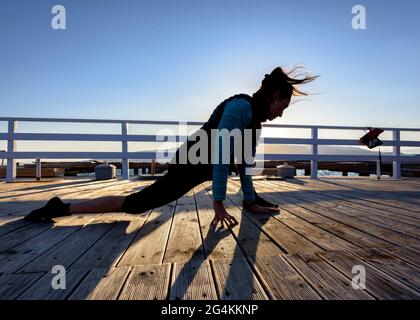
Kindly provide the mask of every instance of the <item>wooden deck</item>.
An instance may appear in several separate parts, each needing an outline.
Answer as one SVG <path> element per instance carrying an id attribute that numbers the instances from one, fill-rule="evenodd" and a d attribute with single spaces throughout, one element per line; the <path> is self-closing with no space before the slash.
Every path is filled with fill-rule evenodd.
<path id="1" fill-rule="evenodd" d="M 255 187 L 265 198 L 279 204 L 281 208 L 279 215 L 253 214 L 242 212 L 240 186 L 237 180 L 229 180 L 227 208 L 240 224 L 232 229 L 214 230 L 210 224 L 213 216 L 210 183 L 203 184 L 175 202 L 141 215 L 132 215 L 121 213 L 73 216 L 57 219 L 55 223 L 30 224 L 20 218 L 31 210 L 44 204 L 47 199 L 57 195 L 70 202 L 105 195 L 128 194 L 144 187 L 152 181 L 96 181 L 80 179 L 39 182 L 0 183 L 0 299 L 420 299 L 420 179 L 405 179 L 398 181 L 348 177 L 342 178 L 325 178 L 315 181 L 305 178 L 287 181 L 255 180 Z M 51 284 L 54 275 L 51 271 L 54 264 L 66 267 L 66 290 L 53 290 Z M 352 267 L 360 264 L 366 269 L 366 290 L 357 290 L 352 287 Z"/>

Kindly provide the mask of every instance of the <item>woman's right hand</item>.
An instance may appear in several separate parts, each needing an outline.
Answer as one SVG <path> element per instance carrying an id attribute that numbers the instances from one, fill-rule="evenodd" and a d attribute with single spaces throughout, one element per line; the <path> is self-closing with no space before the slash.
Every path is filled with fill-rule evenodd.
<path id="1" fill-rule="evenodd" d="M 233 227 L 233 226 L 238 224 L 237 220 L 231 215 L 227 212 L 222 201 L 214 201 L 213 204 L 214 209 L 215 213 L 215 216 L 211 223 L 211 225 L 217 227 L 218 223 L 221 222 L 221 228 L 225 227 L 224 226 L 224 222 L 226 222 L 226 225 L 229 226 Z"/>

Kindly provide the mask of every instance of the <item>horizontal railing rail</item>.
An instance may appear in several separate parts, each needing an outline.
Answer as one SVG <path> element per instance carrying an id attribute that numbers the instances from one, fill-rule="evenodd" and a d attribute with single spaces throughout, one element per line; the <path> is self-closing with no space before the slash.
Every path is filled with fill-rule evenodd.
<path id="1" fill-rule="evenodd" d="M 122 159 L 122 175 L 124 179 L 129 179 L 129 159 L 141 159 L 146 160 L 157 159 L 157 152 L 151 151 L 128 152 L 128 142 L 181 142 L 187 139 L 188 135 L 172 135 L 128 134 L 128 125 L 132 124 L 170 126 L 178 125 L 201 126 L 203 122 L 160 121 L 140 120 L 75 119 L 67 118 L 39 118 L 17 117 L 0 117 L 0 122 L 7 122 L 8 131 L 0 134 L 0 140 L 7 140 L 7 151 L 0 151 L 1 158 L 7 159 L 6 178 L 7 183 L 13 181 L 16 176 L 16 159 Z M 262 137 L 262 144 L 310 145 L 312 151 L 307 154 L 264 153 L 263 160 L 306 161 L 311 161 L 311 178 L 317 179 L 318 161 L 351 161 L 358 162 L 379 160 L 377 155 L 366 155 L 318 154 L 318 146 L 360 146 L 359 140 L 353 139 L 318 139 L 319 130 L 366 130 L 366 127 L 344 126 L 287 125 L 283 124 L 264 124 L 262 128 L 282 128 L 309 129 L 311 133 L 311 138 L 290 138 Z M 16 133 L 18 122 L 78 123 L 117 124 L 121 126 L 121 134 L 49 133 Z M 115 152 L 67 151 L 63 152 L 49 151 L 16 151 L 16 141 L 70 141 L 87 142 L 92 141 L 121 142 L 122 152 Z M 420 132 L 420 128 L 394 128 L 382 127 L 383 131 L 392 131 L 392 140 L 383 140 L 383 146 L 392 147 L 393 155 L 382 155 L 382 161 L 393 161 L 393 178 L 400 178 L 401 163 L 407 162 L 411 163 L 416 162 L 420 163 L 420 156 L 401 155 L 401 147 L 420 147 L 420 141 L 400 140 L 401 132 Z M 174 152 L 165 152 L 165 158 L 170 157 Z"/>

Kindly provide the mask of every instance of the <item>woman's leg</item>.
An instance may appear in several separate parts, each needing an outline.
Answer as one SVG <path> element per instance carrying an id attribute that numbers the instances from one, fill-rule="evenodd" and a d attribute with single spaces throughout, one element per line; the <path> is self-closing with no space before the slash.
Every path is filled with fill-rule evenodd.
<path id="1" fill-rule="evenodd" d="M 125 200 L 126 196 L 104 196 L 76 203 L 71 203 L 69 209 L 69 214 L 88 213 L 95 213 L 116 212 L 121 212 L 124 200 Z"/>
<path id="2" fill-rule="evenodd" d="M 180 198 L 194 187 L 203 182 L 211 179 L 211 172 L 208 167 L 202 167 L 191 165 L 180 165 L 171 169 L 170 169 L 168 173 L 154 183 L 136 193 L 128 195 L 124 201 L 122 211 L 129 213 L 140 213 L 162 206 Z"/>
<path id="3" fill-rule="evenodd" d="M 38 221 L 72 214 L 83 213 L 98 213 L 113 212 L 142 213 L 154 208 L 162 206 L 179 198 L 198 184 L 210 179 L 211 175 L 208 170 L 204 170 L 193 166 L 186 166 L 179 168 L 170 171 L 158 180 L 138 192 L 125 196 L 107 196 L 75 203 L 64 203 L 57 197 L 52 198 L 44 207 L 34 210 L 25 217 L 26 220 L 33 221 Z"/>

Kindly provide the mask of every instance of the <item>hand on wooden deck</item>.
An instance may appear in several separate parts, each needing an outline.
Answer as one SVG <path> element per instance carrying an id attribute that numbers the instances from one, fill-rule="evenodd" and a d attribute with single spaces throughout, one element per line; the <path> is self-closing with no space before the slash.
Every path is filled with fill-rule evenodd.
<path id="1" fill-rule="evenodd" d="M 210 224 L 216 227 L 220 221 L 221 225 L 221 228 L 223 228 L 225 222 L 228 227 L 232 227 L 238 224 L 237 220 L 231 215 L 227 212 L 222 201 L 214 201 L 213 203 L 215 214 L 215 216 Z"/>
<path id="2" fill-rule="evenodd" d="M 243 208 L 252 213 L 264 213 L 269 214 L 274 212 L 277 213 L 279 212 L 279 209 L 275 207 L 271 207 L 259 205 L 254 201 L 243 201 Z"/>

